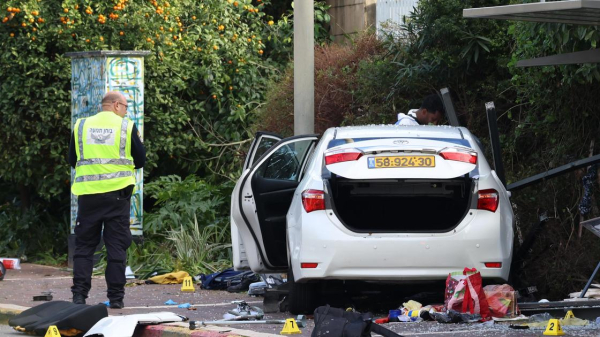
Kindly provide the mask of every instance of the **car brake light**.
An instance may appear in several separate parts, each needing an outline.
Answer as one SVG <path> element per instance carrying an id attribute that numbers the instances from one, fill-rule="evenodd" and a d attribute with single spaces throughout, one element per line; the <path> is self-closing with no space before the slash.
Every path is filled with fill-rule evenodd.
<path id="1" fill-rule="evenodd" d="M 318 265 L 318 263 L 301 263 L 301 268 L 316 268 Z"/>
<path id="2" fill-rule="evenodd" d="M 302 192 L 301 197 L 302 195 L 302 203 L 304 208 L 307 213 L 318 210 L 325 210 L 324 191 L 318 190 L 310 189 Z"/>
<path id="3" fill-rule="evenodd" d="M 487 262 L 483 264 L 485 264 L 485 267 L 490 268 L 500 268 L 502 267 L 502 263 L 500 262 Z"/>
<path id="4" fill-rule="evenodd" d="M 337 163 L 351 161 L 355 161 L 359 159 L 364 154 L 360 150 L 353 148 L 349 149 L 345 149 L 325 153 L 325 159 L 326 165 L 334 164 Z"/>
<path id="5" fill-rule="evenodd" d="M 480 190 L 478 194 L 478 198 L 477 209 L 486 210 L 493 212 L 497 210 L 499 202 L 499 196 L 497 191 L 493 189 L 488 189 L 484 190 Z"/>
<path id="6" fill-rule="evenodd" d="M 475 164 L 477 163 L 477 153 L 474 151 L 463 150 L 454 148 L 446 148 L 437 153 L 446 160 L 450 160 L 468 163 Z"/>

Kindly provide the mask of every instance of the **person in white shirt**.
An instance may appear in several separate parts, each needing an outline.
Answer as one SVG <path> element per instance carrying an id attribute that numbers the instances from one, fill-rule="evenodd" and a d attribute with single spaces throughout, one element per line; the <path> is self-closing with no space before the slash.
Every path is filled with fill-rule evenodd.
<path id="1" fill-rule="evenodd" d="M 398 114 L 398 119 L 395 125 L 406 125 L 410 126 L 415 125 L 430 125 L 428 124 L 438 125 L 443 119 L 445 112 L 441 98 L 436 94 L 431 94 L 425 98 L 420 108 L 418 109 L 411 109 L 407 114 L 401 113 Z"/>

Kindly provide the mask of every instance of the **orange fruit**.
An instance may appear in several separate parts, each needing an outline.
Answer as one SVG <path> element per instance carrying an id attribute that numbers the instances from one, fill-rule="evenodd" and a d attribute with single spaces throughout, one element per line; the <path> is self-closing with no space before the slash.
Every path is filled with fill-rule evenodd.
<path id="1" fill-rule="evenodd" d="M 21 25 L 22 27 L 26 27 L 27 25 L 24 21 Z"/>
<path id="2" fill-rule="evenodd" d="M 212 98 L 215 99 L 218 97 L 216 95 L 212 95 Z"/>
<path id="3" fill-rule="evenodd" d="M 69 9 L 68 8 L 64 8 L 63 11 L 64 13 L 68 13 L 69 11 Z"/>
<path id="4" fill-rule="evenodd" d="M 213 49 L 216 50 L 220 49 L 219 48 L 217 45 L 213 45 Z"/>
<path id="5" fill-rule="evenodd" d="M 259 54 L 263 55 L 262 54 L 264 53 L 263 50 L 259 50 Z"/>
<path id="6" fill-rule="evenodd" d="M 120 36 L 124 36 L 124 32 L 122 31 L 120 31 L 119 34 Z"/>
<path id="7" fill-rule="evenodd" d="M 104 41 L 104 39 L 101 35 L 99 38 L 100 41 Z"/>
<path id="8" fill-rule="evenodd" d="M 30 18 L 29 21 L 30 23 L 34 23 L 36 21 L 32 18 Z"/>
<path id="9" fill-rule="evenodd" d="M 35 35 L 34 37 L 31 38 L 32 41 L 35 41 L 36 39 Z"/>
<path id="10" fill-rule="evenodd" d="M 31 14 L 35 16 L 36 16 L 40 13 L 37 11 L 32 11 Z"/>
<path id="11" fill-rule="evenodd" d="M 196 20 L 196 16 L 192 16 L 192 19 L 195 20 Z"/>
<path id="12" fill-rule="evenodd" d="M 200 48 L 199 46 L 197 49 L 198 52 L 201 52 L 202 50 L 201 46 Z"/>
<path id="13" fill-rule="evenodd" d="M 85 42 L 88 43 L 90 42 L 90 39 L 86 39 Z"/>
<path id="14" fill-rule="evenodd" d="M 239 4 L 238 1 L 236 1 L 233 3 L 235 7 L 238 7 Z"/>
<path id="15" fill-rule="evenodd" d="M 15 35 L 15 34 L 11 32 L 9 35 L 11 36 L 9 37 L 14 37 Z"/>

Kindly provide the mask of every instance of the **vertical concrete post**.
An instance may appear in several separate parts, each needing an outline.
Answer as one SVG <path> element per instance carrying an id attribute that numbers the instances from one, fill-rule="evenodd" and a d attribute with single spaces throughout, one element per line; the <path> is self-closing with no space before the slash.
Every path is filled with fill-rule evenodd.
<path id="1" fill-rule="evenodd" d="M 101 110 L 101 101 L 106 92 L 113 91 L 119 91 L 124 94 L 128 101 L 127 115 L 135 124 L 143 141 L 144 123 L 144 56 L 150 53 L 146 51 L 90 51 L 69 53 L 65 55 L 72 58 L 71 67 L 72 72 L 71 83 L 71 130 L 78 118 L 93 116 Z M 140 241 L 143 234 L 142 229 L 143 171 L 140 169 L 135 171 L 136 177 L 136 191 L 132 196 L 132 201 L 130 217 L 130 228 L 135 241 Z M 77 209 L 77 199 L 76 195 L 71 195 L 70 229 L 69 242 L 69 265 L 71 268 L 74 248 L 74 228 L 76 223 Z M 72 169 L 71 176 L 71 183 L 73 182 L 76 170 Z"/>
<path id="2" fill-rule="evenodd" d="M 294 135 L 314 133 L 314 4 L 312 0 L 299 0 L 294 2 Z"/>

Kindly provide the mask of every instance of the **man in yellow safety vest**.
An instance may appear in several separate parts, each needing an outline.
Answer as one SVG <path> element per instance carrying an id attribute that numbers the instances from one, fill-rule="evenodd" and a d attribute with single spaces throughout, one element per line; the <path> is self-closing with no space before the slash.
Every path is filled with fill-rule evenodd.
<path id="1" fill-rule="evenodd" d="M 75 170 L 76 174 L 71 190 L 73 194 L 78 196 L 78 210 L 75 231 L 74 273 L 72 289 L 73 303 L 84 304 L 90 290 L 93 265 L 93 255 L 102 235 L 107 251 L 107 264 L 105 274 L 110 308 L 120 309 L 124 307 L 126 252 L 132 241 L 130 226 L 130 200 L 136 181 L 134 169 L 142 168 L 145 162 L 145 150 L 136 127 L 133 122 L 126 117 L 128 104 L 124 95 L 119 92 L 108 92 L 103 98 L 101 111 L 92 117 L 78 119 L 74 126 L 69 149 L 69 163 Z"/>

